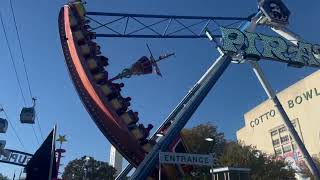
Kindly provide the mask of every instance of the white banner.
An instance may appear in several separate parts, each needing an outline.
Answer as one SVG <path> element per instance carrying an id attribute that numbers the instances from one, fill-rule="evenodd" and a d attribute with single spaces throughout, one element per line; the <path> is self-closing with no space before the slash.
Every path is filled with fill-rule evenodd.
<path id="1" fill-rule="evenodd" d="M 195 165 L 210 166 L 214 165 L 214 159 L 212 153 L 211 155 L 195 154 L 180 153 L 164 152 L 160 152 L 159 155 L 159 159 L 160 163 L 167 164 L 184 164 Z"/>

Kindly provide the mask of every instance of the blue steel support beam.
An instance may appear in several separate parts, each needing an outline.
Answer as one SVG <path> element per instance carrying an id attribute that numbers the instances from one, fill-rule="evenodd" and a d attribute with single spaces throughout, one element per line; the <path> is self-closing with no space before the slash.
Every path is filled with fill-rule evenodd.
<path id="1" fill-rule="evenodd" d="M 96 34 L 96 37 L 114 37 L 131 38 L 177 38 L 194 39 L 207 38 L 207 36 L 203 35 L 197 36 L 199 35 L 163 35 L 165 36 L 161 35 L 130 35 L 114 34 Z M 219 35 L 212 36 L 216 38 L 222 37 Z"/>
<path id="2" fill-rule="evenodd" d="M 205 34 L 203 33 L 205 29 L 210 28 L 211 32 L 218 31 L 220 24 L 216 21 L 232 22 L 228 24 L 223 25 L 227 27 L 232 26 L 242 21 L 248 21 L 251 16 L 247 17 L 218 17 L 196 16 L 184 16 L 162 15 L 131 14 L 119 13 L 95 12 L 86 12 L 86 18 L 92 21 L 91 25 L 97 25 L 89 30 L 93 31 L 104 28 L 105 32 L 97 31 L 97 37 L 122 38 L 188 38 L 186 39 L 195 38 L 206 38 Z M 93 17 L 100 16 L 99 21 Z M 111 26 L 115 23 L 117 23 L 117 26 Z M 148 23 L 144 21 L 148 19 Z M 128 32 L 129 28 L 132 30 Z M 106 21 L 108 22 L 101 22 Z"/>
<path id="3" fill-rule="evenodd" d="M 232 58 L 227 54 L 222 54 L 214 63 L 195 85 L 182 100 L 183 103 L 178 105 L 175 110 L 180 109 L 175 113 L 177 114 L 171 118 L 173 119 L 166 119 L 166 121 L 170 120 L 174 122 L 169 128 L 167 133 L 159 141 L 153 148 L 152 150 L 146 157 L 138 167 L 131 177 L 132 180 L 148 179 L 147 178 L 151 171 L 155 166 L 158 160 L 159 152 L 168 149 L 168 147 L 172 141 L 181 131 L 196 110 L 201 103 L 231 62 Z M 262 15 L 259 11 L 250 21 L 242 26 L 240 30 L 246 30 L 251 31 L 255 28 L 255 23 L 250 22 L 255 21 Z"/>
<path id="4" fill-rule="evenodd" d="M 146 179 L 152 169 L 154 169 L 158 159 L 158 155 L 160 151 L 166 150 L 172 141 L 181 131 L 198 107 L 215 84 L 229 65 L 232 59 L 226 55 L 221 55 L 209 69 L 182 100 L 186 104 L 182 104 L 181 111 L 172 119 L 173 123 L 169 128 L 168 131 L 164 137 L 162 137 L 152 150 L 146 157 L 131 177 L 131 179 L 136 180 Z"/>
<path id="5" fill-rule="evenodd" d="M 87 12 L 86 15 L 97 16 L 112 16 L 116 17 L 120 16 L 129 17 L 133 17 L 152 18 L 159 18 L 178 19 L 190 19 L 205 20 L 203 19 L 212 20 L 236 20 L 249 21 L 250 19 L 250 17 L 217 17 L 199 16 L 185 16 L 167 15 L 156 15 L 140 14 L 136 14 L 118 13 L 98 12 Z"/>

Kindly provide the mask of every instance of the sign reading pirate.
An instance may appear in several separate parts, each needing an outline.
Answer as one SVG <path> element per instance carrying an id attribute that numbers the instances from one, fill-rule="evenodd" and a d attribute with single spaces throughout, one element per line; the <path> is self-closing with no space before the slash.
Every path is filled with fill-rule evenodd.
<path id="1" fill-rule="evenodd" d="M 297 46 L 293 45 L 286 40 L 280 37 L 275 37 L 269 36 L 262 34 L 244 31 L 244 32 L 234 28 L 227 28 L 221 27 L 223 43 L 222 48 L 223 51 L 235 53 L 237 55 L 241 54 L 241 58 L 251 60 L 258 60 L 262 58 L 267 59 L 288 63 L 288 65 L 298 67 L 306 66 L 315 67 L 320 67 L 320 45 L 313 45 L 309 43 L 305 42 L 298 42 Z"/>

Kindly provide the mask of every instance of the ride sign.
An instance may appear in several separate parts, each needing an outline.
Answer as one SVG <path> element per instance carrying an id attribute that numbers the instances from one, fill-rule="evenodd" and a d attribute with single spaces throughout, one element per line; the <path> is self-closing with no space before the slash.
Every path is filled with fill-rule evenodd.
<path id="1" fill-rule="evenodd" d="M 164 152 L 160 152 L 159 155 L 159 159 L 160 163 L 167 164 L 183 164 L 196 165 L 209 166 L 213 166 L 214 164 L 214 158 L 212 154 L 211 155 L 195 154 L 180 153 Z"/>
<path id="2" fill-rule="evenodd" d="M 32 155 L 32 154 L 27 153 L 14 150 L 7 149 L 5 150 L 9 152 L 9 156 L 7 157 L 3 155 L 0 154 L 0 163 L 4 163 L 16 165 L 20 166 L 25 167 L 30 159 L 31 159 Z"/>
<path id="3" fill-rule="evenodd" d="M 229 28 L 221 27 L 223 43 L 222 50 L 227 52 L 231 52 L 242 55 L 243 59 L 254 60 L 258 60 L 262 58 L 267 59 L 288 63 L 288 65 L 298 67 L 308 66 L 313 67 L 320 67 L 320 45 L 313 45 L 309 43 L 305 42 L 298 42 L 298 46 L 291 45 L 284 39 L 280 37 L 273 37 L 257 33 L 243 31 L 233 28 Z"/>

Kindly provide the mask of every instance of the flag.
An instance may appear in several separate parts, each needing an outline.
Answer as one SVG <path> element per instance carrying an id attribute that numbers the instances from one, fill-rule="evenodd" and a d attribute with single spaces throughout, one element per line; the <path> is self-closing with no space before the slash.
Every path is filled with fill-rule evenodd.
<path id="1" fill-rule="evenodd" d="M 29 161 L 26 167 L 26 180 L 48 180 L 53 178 L 57 178 L 56 162 L 55 157 L 55 127 L 48 136 L 40 147 Z M 51 178 L 50 176 L 51 173 Z"/>

